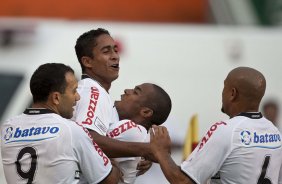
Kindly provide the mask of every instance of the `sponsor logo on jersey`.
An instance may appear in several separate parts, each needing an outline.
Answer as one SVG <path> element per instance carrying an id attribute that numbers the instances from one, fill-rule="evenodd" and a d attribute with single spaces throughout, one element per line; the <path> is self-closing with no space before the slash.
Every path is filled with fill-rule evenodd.
<path id="1" fill-rule="evenodd" d="M 263 132 L 265 133 L 255 132 L 257 131 L 253 132 L 248 130 L 244 130 L 240 132 L 240 136 L 242 145 L 246 147 L 255 147 L 262 148 L 275 149 L 281 147 L 281 137 L 279 133 L 271 133 Z"/>
<path id="2" fill-rule="evenodd" d="M 246 145 L 250 145 L 250 144 L 252 141 L 251 133 L 248 131 L 243 131 L 240 133 L 241 137 L 241 142 Z"/>
<path id="3" fill-rule="evenodd" d="M 204 137 L 202 138 L 198 151 L 202 149 L 202 148 L 208 141 L 212 135 L 217 129 L 218 127 L 224 125 L 228 125 L 224 122 L 218 122 L 214 124 L 213 124 Z"/>
<path id="4" fill-rule="evenodd" d="M 39 141 L 48 139 L 53 138 L 57 136 L 60 129 L 59 127 L 53 126 L 48 126 L 44 127 L 32 127 L 28 128 L 14 127 L 9 127 L 3 130 L 3 139 L 5 143 L 5 144 L 13 142 L 24 142 Z"/>
<path id="5" fill-rule="evenodd" d="M 135 127 L 136 127 L 142 132 L 140 128 L 133 122 L 132 121 L 128 121 L 122 124 L 118 127 L 114 129 L 106 135 L 109 137 L 113 138 L 118 136 L 124 132 Z"/>
<path id="6" fill-rule="evenodd" d="M 100 93 L 99 92 L 98 87 L 97 89 L 94 85 L 93 87 L 91 87 L 90 99 L 89 101 L 87 115 L 86 113 L 87 118 L 81 123 L 91 125 L 93 124 L 92 118 L 94 118 L 96 108 Z"/>
<path id="7" fill-rule="evenodd" d="M 91 140 L 95 149 L 99 155 L 103 160 L 104 162 L 104 166 L 108 165 L 109 161 L 109 159 L 104 153 L 100 147 L 98 145 L 93 139 L 90 133 L 86 128 L 81 125 L 82 124 L 77 123 L 77 126 L 78 124 L 81 128 L 82 126 L 82 128 Z"/>

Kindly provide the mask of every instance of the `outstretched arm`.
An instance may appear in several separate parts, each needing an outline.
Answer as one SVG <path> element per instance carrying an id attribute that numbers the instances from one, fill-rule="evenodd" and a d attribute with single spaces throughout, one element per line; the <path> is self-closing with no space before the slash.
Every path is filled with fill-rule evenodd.
<path id="1" fill-rule="evenodd" d="M 150 146 L 149 143 L 148 143 L 126 142 L 117 140 L 101 135 L 96 132 L 92 130 L 89 130 L 90 133 L 93 138 L 93 139 L 99 146 L 107 156 L 111 158 L 126 157 L 138 157 L 140 156 L 153 161 L 155 160 L 151 152 Z"/>
<path id="2" fill-rule="evenodd" d="M 161 126 L 153 126 L 150 130 L 150 146 L 155 158 L 160 165 L 161 168 L 165 176 L 171 184 L 192 184 L 195 182 L 194 181 L 190 179 L 187 175 L 183 173 L 178 165 L 177 166 L 171 157 L 170 154 L 171 141 L 168 132 L 166 128 Z"/>

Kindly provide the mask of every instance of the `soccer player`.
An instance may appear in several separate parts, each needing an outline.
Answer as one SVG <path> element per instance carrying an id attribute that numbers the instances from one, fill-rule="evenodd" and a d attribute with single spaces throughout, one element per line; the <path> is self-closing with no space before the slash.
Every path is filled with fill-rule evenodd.
<path id="1" fill-rule="evenodd" d="M 274 100 L 269 100 L 264 103 L 262 107 L 262 112 L 264 116 L 265 117 L 271 121 L 275 126 L 279 128 L 279 122 L 278 124 L 279 114 L 279 107 L 278 102 L 273 99 Z"/>
<path id="2" fill-rule="evenodd" d="M 33 74 L 30 81 L 30 89 L 33 96 L 33 102 L 32 107 L 25 110 L 23 114 L 17 116 L 9 119 L 1 125 L 2 138 L 1 147 L 2 158 L 6 180 L 8 184 L 33 183 L 74 184 L 79 182 L 82 176 L 88 183 L 103 183 L 108 184 L 117 183 L 120 177 L 119 170 L 111 165 L 110 160 L 93 140 L 86 129 L 72 121 L 68 120 L 73 114 L 73 107 L 80 97 L 76 90 L 78 85 L 73 71 L 70 67 L 63 64 L 55 63 L 47 63 L 39 67 Z"/>
<path id="3" fill-rule="evenodd" d="M 148 137 L 147 134 L 149 130 L 153 124 L 158 125 L 164 123 L 168 116 L 171 110 L 171 100 L 168 94 L 160 87 L 154 84 L 149 83 L 145 83 L 135 87 L 134 89 L 128 89 L 124 90 L 124 94 L 120 96 L 122 100 L 114 102 L 116 107 L 119 115 L 120 121 L 111 125 L 107 134 L 108 137 L 123 141 L 138 142 L 145 142 Z M 134 183 L 136 179 L 137 172 L 136 168 L 138 163 L 141 159 L 140 157 L 127 157 L 123 158 L 116 158 L 119 167 L 123 174 L 123 181 L 118 182 L 121 184 L 123 183 L 127 184 Z"/>
<path id="4" fill-rule="evenodd" d="M 263 74 L 253 68 L 245 67 L 239 67 L 232 70 L 226 77 L 222 94 L 222 111 L 228 115 L 230 119 L 213 124 L 191 155 L 178 167 L 171 158 L 169 154 L 169 149 L 170 139 L 167 130 L 163 127 L 155 127 L 150 131 L 151 139 L 151 148 L 165 175 L 169 182 L 174 184 L 188 184 L 195 183 L 200 184 L 205 183 L 210 179 L 210 183 L 219 183 L 227 184 L 236 183 L 245 184 L 249 183 L 258 184 L 282 184 L 281 162 L 282 164 L 282 147 L 281 136 L 277 128 L 258 111 L 261 100 L 264 95 L 266 86 L 266 82 Z"/>
<path id="5" fill-rule="evenodd" d="M 109 95 L 109 91 L 112 82 L 118 78 L 119 70 L 119 57 L 117 45 L 107 30 L 100 28 L 95 30 L 91 30 L 81 35 L 77 40 L 75 47 L 77 57 L 82 69 L 82 78 L 79 82 L 78 87 L 78 92 L 81 97 L 76 105 L 73 119 L 87 128 L 95 141 L 110 158 L 137 156 L 153 159 L 148 143 L 141 143 L 125 142 L 112 139 L 106 136 L 109 129 L 110 125 L 119 121 L 119 118 L 114 103 Z M 144 167 L 140 167 L 137 169 L 148 169 L 152 164 L 146 165 L 145 163 Z"/>

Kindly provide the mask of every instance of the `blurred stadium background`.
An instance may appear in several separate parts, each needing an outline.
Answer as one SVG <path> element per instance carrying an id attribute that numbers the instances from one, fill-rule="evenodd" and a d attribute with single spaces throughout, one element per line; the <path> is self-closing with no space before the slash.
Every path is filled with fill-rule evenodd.
<path id="1" fill-rule="evenodd" d="M 121 59 L 120 78 L 112 85 L 111 94 L 114 99 L 118 99 L 123 89 L 132 87 L 143 82 L 153 82 L 159 84 L 167 90 L 173 100 L 173 108 L 170 116 L 165 124 L 169 129 L 173 144 L 173 158 L 177 163 L 181 163 L 184 143 L 192 145 L 194 140 L 200 139 L 187 136 L 187 132 L 192 130 L 188 124 L 193 115 L 197 115 L 197 123 L 193 122 L 195 136 L 202 137 L 212 123 L 228 117 L 220 112 L 221 104 L 221 92 L 226 74 L 233 68 L 239 66 L 248 66 L 256 68 L 264 73 L 268 83 L 265 99 L 274 98 L 281 104 L 282 94 L 282 85 L 280 81 L 282 77 L 282 0 L 176 0 L 136 1 L 124 0 L 118 1 L 110 0 L 106 1 L 94 0 L 69 1 L 63 0 L 36 1 L 4 0 L 0 7 L 0 110 L 0 121 L 20 113 L 31 103 L 28 81 L 30 76 L 36 67 L 45 62 L 63 62 L 75 68 L 78 78 L 81 72 L 73 48 L 76 40 L 79 35 L 86 31 L 100 27 L 108 29 L 120 45 Z M 137 179 L 136 184 L 168 183 L 160 171 L 158 165 L 153 165 L 149 172 Z M 0 184 L 6 184 L 1 166 L 0 173 Z"/>

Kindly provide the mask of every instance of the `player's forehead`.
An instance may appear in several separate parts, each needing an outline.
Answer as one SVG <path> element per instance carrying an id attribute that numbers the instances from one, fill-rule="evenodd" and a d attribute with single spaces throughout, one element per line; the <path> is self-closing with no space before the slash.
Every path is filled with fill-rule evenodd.
<path id="1" fill-rule="evenodd" d="M 106 34 L 101 34 L 103 35 L 99 35 L 96 40 L 96 44 L 94 48 L 95 49 L 102 50 L 100 49 L 109 48 L 113 48 L 117 47 L 117 45 L 113 38 L 110 35 Z"/>
<path id="2" fill-rule="evenodd" d="M 77 87 L 78 83 L 78 82 L 75 76 L 72 72 L 67 72 L 65 76 L 66 81 L 67 85 L 67 88 L 71 88 L 72 89 Z"/>
<path id="3" fill-rule="evenodd" d="M 134 90 L 138 91 L 142 93 L 152 92 L 153 88 L 153 85 L 148 83 L 145 83 L 135 86 Z"/>

